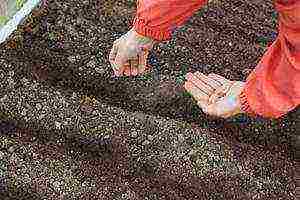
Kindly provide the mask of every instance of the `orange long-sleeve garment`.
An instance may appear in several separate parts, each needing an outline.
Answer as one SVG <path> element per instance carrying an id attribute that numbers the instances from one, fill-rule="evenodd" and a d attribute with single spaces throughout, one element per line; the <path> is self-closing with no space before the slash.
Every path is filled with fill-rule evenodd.
<path id="1" fill-rule="evenodd" d="M 269 48 L 262 58 L 257 66 L 247 79 L 246 85 L 241 95 L 242 107 L 246 112 L 272 118 L 277 118 L 299 106 L 300 102 L 300 0 L 279 0 L 275 2 L 275 7 L 279 13 L 279 34 L 275 41 Z"/>
<path id="2" fill-rule="evenodd" d="M 159 41 L 167 40 L 171 39 L 172 31 L 177 27 L 182 26 L 186 20 L 190 17 L 200 8 L 208 1 L 206 0 L 137 0 L 137 11 L 136 16 L 133 22 L 134 27 L 137 32 L 145 36 L 150 37 Z"/>
<path id="3" fill-rule="evenodd" d="M 279 34 L 276 40 L 267 51 L 262 58 L 257 67 L 253 71 L 247 79 L 245 88 L 240 96 L 243 110 L 250 114 L 255 114 L 267 117 L 276 118 L 281 116 L 298 106 L 300 103 L 300 0 L 275 0 L 275 7 L 279 13 Z M 159 41 L 167 40 L 171 38 L 171 34 L 175 27 L 180 26 L 200 8 L 208 1 L 206 0 L 138 0 L 137 13 L 132 25 L 136 31 L 142 35 L 150 37 Z"/>

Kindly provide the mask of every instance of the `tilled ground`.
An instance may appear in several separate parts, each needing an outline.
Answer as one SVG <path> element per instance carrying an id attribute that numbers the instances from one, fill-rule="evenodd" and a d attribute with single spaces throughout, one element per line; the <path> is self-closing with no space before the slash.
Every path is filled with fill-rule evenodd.
<path id="1" fill-rule="evenodd" d="M 188 71 L 200 70 L 205 73 L 214 72 L 232 79 L 244 80 L 266 50 L 265 43 L 274 40 L 276 33 L 272 3 L 268 1 L 257 0 L 253 1 L 214 1 L 195 14 L 186 25 L 175 32 L 172 40 L 156 46 L 149 60 L 154 69 L 147 75 L 134 78 L 113 78 L 107 57 L 114 40 L 120 36 L 130 28 L 130 22 L 135 12 L 135 4 L 128 1 L 67 1 L 50 1 L 46 8 L 35 10 L 30 18 L 0 48 L 1 102 L 1 186 L 2 196 L 10 199 L 175 199 L 295 199 L 295 173 L 296 161 L 292 145 L 294 137 L 300 129 L 299 108 L 278 120 L 251 119 L 245 116 L 241 116 L 226 120 L 214 119 L 202 113 L 195 103 L 183 90 L 181 76 Z"/>

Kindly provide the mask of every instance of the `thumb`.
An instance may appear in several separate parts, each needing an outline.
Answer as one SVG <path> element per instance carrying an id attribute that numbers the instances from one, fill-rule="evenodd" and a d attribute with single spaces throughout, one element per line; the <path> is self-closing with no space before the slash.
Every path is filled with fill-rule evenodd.
<path id="1" fill-rule="evenodd" d="M 215 90 L 215 91 L 211 96 L 209 99 L 209 103 L 213 103 L 212 104 L 218 101 L 220 98 L 225 96 L 231 88 L 233 85 L 233 83 L 229 82 L 228 83 L 223 85 Z"/>
<path id="2" fill-rule="evenodd" d="M 202 110 L 205 113 L 212 116 L 226 118 L 229 116 L 230 112 L 226 111 L 227 110 L 222 108 L 227 105 L 224 105 L 224 101 L 218 101 L 212 104 L 209 104 L 209 102 L 201 100 L 197 102 L 198 105 Z"/>
<path id="3" fill-rule="evenodd" d="M 201 108 L 204 113 L 209 114 L 208 111 L 207 113 L 208 107 L 209 105 L 207 101 L 203 100 L 198 100 L 197 103 L 197 105 Z"/>
<path id="4" fill-rule="evenodd" d="M 223 96 L 225 95 L 224 90 L 222 86 L 218 88 L 217 88 L 214 93 L 210 96 L 209 101 L 209 103 L 214 104 L 212 103 L 216 103 L 221 97 L 225 97 Z"/>
<path id="5" fill-rule="evenodd" d="M 210 115 L 218 117 L 222 117 L 221 115 L 219 102 L 217 102 L 212 104 L 211 104 L 206 107 L 205 110 L 203 110 L 205 113 Z"/>

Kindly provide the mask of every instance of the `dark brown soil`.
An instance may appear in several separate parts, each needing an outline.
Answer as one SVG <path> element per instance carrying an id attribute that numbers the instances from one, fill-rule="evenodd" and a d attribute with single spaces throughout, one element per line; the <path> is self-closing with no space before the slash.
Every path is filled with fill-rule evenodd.
<path id="1" fill-rule="evenodd" d="M 177 82 L 182 69 L 186 67 L 188 71 L 214 72 L 234 80 L 245 80 L 250 71 L 254 68 L 266 49 L 258 44 L 262 37 L 269 41 L 273 41 L 276 28 L 272 18 L 273 9 L 271 0 L 260 0 L 244 1 L 238 0 L 216 1 L 206 6 L 198 12 L 180 29 L 175 32 L 172 40 L 155 46 L 148 63 L 154 67 L 148 76 L 132 78 L 113 78 L 107 57 L 112 45 L 113 41 L 129 29 L 131 20 L 135 12 L 135 4 L 124 0 L 102 6 L 102 1 L 89 0 L 83 1 L 49 1 L 49 6 L 43 14 L 36 12 L 32 26 L 35 31 L 21 27 L 18 31 L 25 39 L 21 42 L 16 39 L 17 32 L 1 48 L 1 58 L 6 59 L 17 68 L 16 74 L 31 79 L 36 79 L 65 93 L 71 95 L 72 91 L 78 91 L 95 96 L 98 100 L 131 112 L 138 111 L 155 116 L 186 122 L 208 133 L 236 149 L 235 156 L 252 174 L 247 181 L 241 174 L 230 175 L 217 171 L 202 177 L 191 175 L 192 160 L 152 160 L 147 157 L 143 160 L 136 160 L 129 152 L 129 134 L 127 130 L 115 130 L 111 141 L 104 141 L 100 144 L 109 155 L 109 159 L 92 159 L 95 155 L 82 159 L 85 149 L 85 139 L 72 138 L 64 145 L 52 144 L 57 139 L 40 138 L 41 144 L 35 147 L 43 159 L 47 157 L 55 159 L 66 153 L 68 149 L 78 150 L 81 156 L 73 155 L 75 160 L 80 160 L 81 164 L 78 172 L 83 180 L 97 176 L 97 190 L 86 194 L 82 199 L 216 199 L 293 199 L 290 194 L 294 192 L 294 183 L 291 179 L 295 164 L 294 136 L 300 133 L 300 117 L 298 109 L 277 120 L 268 120 L 260 118 L 252 119 L 244 115 L 225 120 L 212 118 L 202 113 L 193 100 L 185 94 L 181 83 Z M 252 178 L 270 177 L 278 181 L 277 191 L 275 185 L 258 191 L 254 185 L 251 189 Z M 22 143 L 27 144 L 33 136 L 25 131 L 20 130 Z M 93 58 L 97 62 L 95 66 L 104 72 L 96 73 L 87 66 Z M 49 32 L 56 33 L 56 39 L 51 39 Z M 71 61 L 70 57 L 78 55 L 77 59 Z M 88 154 L 94 151 L 89 146 Z M 154 150 L 145 153 L 150 156 Z M 44 21 L 48 21 L 48 31 Z M 149 125 L 150 131 L 156 128 Z M 127 198 L 121 196 L 126 192 Z"/>

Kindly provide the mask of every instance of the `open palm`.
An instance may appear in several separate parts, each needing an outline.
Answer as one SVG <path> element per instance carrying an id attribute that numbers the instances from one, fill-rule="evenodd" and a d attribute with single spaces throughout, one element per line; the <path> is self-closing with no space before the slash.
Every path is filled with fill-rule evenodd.
<path id="1" fill-rule="evenodd" d="M 188 73 L 186 77 L 187 81 L 186 81 L 184 86 L 186 90 L 190 93 L 197 102 L 200 108 L 206 113 L 210 115 L 218 117 L 227 118 L 233 116 L 242 112 L 240 103 L 239 96 L 243 89 L 245 83 L 238 81 L 231 81 L 223 77 L 216 74 L 210 74 L 207 76 L 199 72 L 193 73 Z"/>

